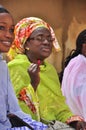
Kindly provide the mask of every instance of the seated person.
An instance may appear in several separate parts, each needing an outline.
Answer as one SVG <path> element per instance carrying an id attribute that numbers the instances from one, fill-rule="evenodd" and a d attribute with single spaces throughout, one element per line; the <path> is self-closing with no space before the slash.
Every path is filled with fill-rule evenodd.
<path id="1" fill-rule="evenodd" d="M 38 122 L 34 120 L 33 121 L 30 115 L 24 113 L 20 108 L 18 104 L 18 102 L 13 90 L 13 89 L 9 76 L 8 69 L 6 63 L 3 59 L 3 57 L 2 53 L 7 53 L 9 50 L 12 43 L 14 39 L 14 24 L 13 19 L 11 15 L 4 7 L 0 6 L 0 130 L 31 130 L 30 128 L 31 128 L 32 126 L 33 130 L 44 130 L 48 127 L 40 122 Z M 29 123 L 31 127 L 27 128 L 29 127 L 23 126 L 23 124 L 19 124 L 21 125 L 21 127 L 17 126 L 19 127 L 10 128 L 13 127 L 8 116 L 9 115 L 11 115 L 13 117 L 15 115 L 22 119 L 22 122 L 25 124 L 23 121 L 27 122 L 28 125 Z M 15 125 L 17 125 L 16 123 Z"/>
<path id="2" fill-rule="evenodd" d="M 48 123 L 51 121 L 56 120 L 70 124 L 75 125 L 74 127 L 78 130 L 80 130 L 80 128 L 85 128 L 85 123 L 82 118 L 82 117 L 77 116 L 73 116 L 73 115 L 68 107 L 65 102 L 65 100 L 62 94 L 60 87 L 59 79 L 58 78 L 57 73 L 54 67 L 46 61 L 46 58 L 49 57 L 52 51 L 53 47 L 58 51 L 59 50 L 59 46 L 53 30 L 48 23 L 39 18 L 33 17 L 28 17 L 30 18 L 25 18 L 18 22 L 16 26 L 15 27 L 15 37 L 13 47 L 14 50 L 12 52 L 12 47 L 9 54 L 11 55 L 11 53 L 16 55 L 13 60 L 8 63 L 8 65 L 12 82 L 14 87 L 15 92 L 19 102 L 20 106 L 24 112 L 28 113 L 32 115 L 33 119 L 44 122 Z"/>
<path id="3" fill-rule="evenodd" d="M 86 93 L 86 29 L 85 29 L 81 31 L 78 36 L 76 40 L 76 49 L 71 51 L 70 55 L 66 58 L 65 64 L 65 68 L 63 73 L 62 88 L 63 95 L 66 97 L 66 101 L 68 105 L 73 113 L 81 116 L 86 120 L 86 107 L 85 109 L 86 103 L 86 99 L 85 101 Z"/>

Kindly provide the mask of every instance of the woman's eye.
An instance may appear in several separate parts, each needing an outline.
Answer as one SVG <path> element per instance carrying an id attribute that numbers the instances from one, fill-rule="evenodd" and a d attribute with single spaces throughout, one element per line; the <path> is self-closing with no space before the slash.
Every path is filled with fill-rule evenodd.
<path id="1" fill-rule="evenodd" d="M 10 31 L 10 33 L 14 33 L 14 28 L 12 28 L 8 31 Z"/>
<path id="2" fill-rule="evenodd" d="M 0 30 L 5 30 L 5 27 L 4 26 L 0 26 Z"/>
<path id="3" fill-rule="evenodd" d="M 9 33 L 14 33 L 14 28 L 7 28 L 3 26 L 0 26 L 0 30 L 3 31 L 9 31 Z"/>
<path id="4" fill-rule="evenodd" d="M 40 36 L 38 36 L 37 39 L 40 40 L 43 38 Z"/>

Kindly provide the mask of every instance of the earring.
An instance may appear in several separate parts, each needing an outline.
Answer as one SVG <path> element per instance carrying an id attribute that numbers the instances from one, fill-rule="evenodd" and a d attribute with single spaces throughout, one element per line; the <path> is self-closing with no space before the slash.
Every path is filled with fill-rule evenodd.
<path id="1" fill-rule="evenodd" d="M 29 51 L 29 47 L 24 48 Z"/>

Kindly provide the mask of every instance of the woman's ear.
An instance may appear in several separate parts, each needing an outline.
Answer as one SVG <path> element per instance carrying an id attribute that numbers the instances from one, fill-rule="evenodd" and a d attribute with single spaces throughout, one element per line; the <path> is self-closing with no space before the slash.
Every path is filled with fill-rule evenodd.
<path id="1" fill-rule="evenodd" d="M 24 46 L 25 50 L 29 50 L 29 46 L 28 48 L 27 41 Z"/>
<path id="2" fill-rule="evenodd" d="M 26 50 L 29 50 L 29 47 L 25 47 Z"/>

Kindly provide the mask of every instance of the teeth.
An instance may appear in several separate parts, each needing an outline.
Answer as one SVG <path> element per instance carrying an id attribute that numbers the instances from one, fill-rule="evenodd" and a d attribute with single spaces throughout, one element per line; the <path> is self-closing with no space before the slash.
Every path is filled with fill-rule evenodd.
<path id="1" fill-rule="evenodd" d="M 4 41 L 3 44 L 10 45 L 11 43 L 12 42 Z"/>
<path id="2" fill-rule="evenodd" d="M 5 43 L 11 43 L 9 42 L 2 42 Z"/>

